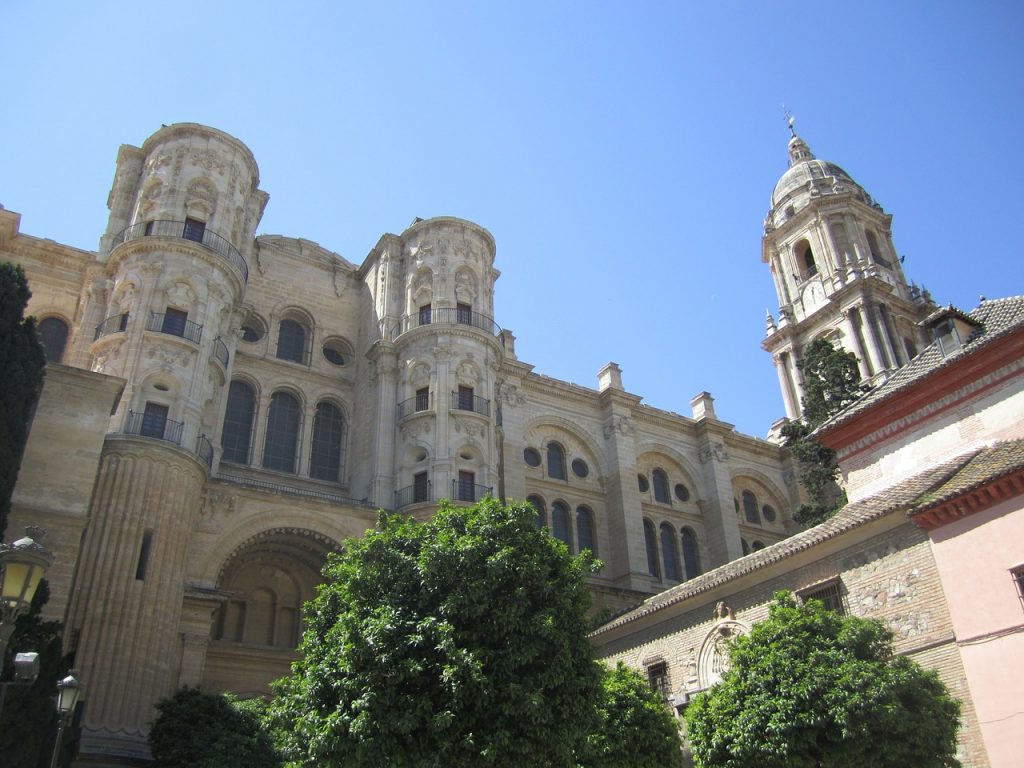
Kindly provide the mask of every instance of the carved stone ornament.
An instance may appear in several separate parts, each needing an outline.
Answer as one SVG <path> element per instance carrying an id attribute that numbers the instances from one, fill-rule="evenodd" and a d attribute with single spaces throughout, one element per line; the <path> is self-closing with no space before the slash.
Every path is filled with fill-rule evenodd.
<path id="1" fill-rule="evenodd" d="M 527 399 L 519 390 L 518 386 L 512 384 L 500 383 L 497 389 L 497 398 L 510 407 L 525 405 Z"/>
<path id="2" fill-rule="evenodd" d="M 609 422 L 604 425 L 603 432 L 605 439 L 609 439 L 617 432 L 624 436 L 632 436 L 635 432 L 635 428 L 630 417 L 623 415 L 619 415 L 612 418 Z"/>
<path id="3" fill-rule="evenodd" d="M 714 444 L 702 446 L 699 450 L 699 458 L 702 463 L 707 463 L 713 459 L 723 463 L 728 461 L 730 457 L 723 444 Z"/>
<path id="4" fill-rule="evenodd" d="M 732 610 L 723 602 L 718 602 L 715 607 L 713 616 L 716 620 L 703 641 L 698 657 L 697 668 L 698 688 L 703 691 L 721 680 L 723 675 L 729 668 L 728 649 L 737 637 L 749 633 L 749 627 L 734 618 Z"/>

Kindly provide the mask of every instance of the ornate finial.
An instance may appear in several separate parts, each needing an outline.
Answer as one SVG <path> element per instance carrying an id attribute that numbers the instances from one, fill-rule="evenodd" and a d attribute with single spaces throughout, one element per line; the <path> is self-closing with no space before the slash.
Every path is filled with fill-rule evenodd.
<path id="1" fill-rule="evenodd" d="M 786 119 L 787 125 L 791 133 L 791 136 L 795 138 L 796 136 L 794 125 L 795 123 L 795 119 L 792 114 L 790 110 L 783 105 L 784 114 Z"/>

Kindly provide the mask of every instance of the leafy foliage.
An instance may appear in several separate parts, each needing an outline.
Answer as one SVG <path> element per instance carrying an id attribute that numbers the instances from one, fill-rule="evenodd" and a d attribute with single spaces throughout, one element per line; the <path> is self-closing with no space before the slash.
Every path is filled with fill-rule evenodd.
<path id="1" fill-rule="evenodd" d="M 600 673 L 586 638 L 589 595 L 583 576 L 596 565 L 586 557 L 571 558 L 564 545 L 536 527 L 534 510 L 527 504 L 502 505 L 490 498 L 470 508 L 457 508 L 444 504 L 428 523 L 381 513 L 377 529 L 347 543 L 344 553 L 331 555 L 316 599 L 306 606 L 308 627 L 301 645 L 303 659 L 293 665 L 293 675 L 278 682 L 272 720 L 289 760 L 328 768 L 399 767 L 568 766 L 592 727 Z"/>
<path id="2" fill-rule="evenodd" d="M 580 768 L 676 768 L 681 765 L 681 744 L 676 720 L 659 696 L 641 675 L 619 662 L 616 668 L 606 670 L 602 679 L 601 697 L 597 705 L 598 715 L 597 729 L 589 738 L 580 761 Z"/>
<path id="3" fill-rule="evenodd" d="M 3 262 L 0 266 L 0 383 L 0 502 L 0 541 L 5 530 L 12 496 L 28 434 L 29 424 L 42 384 L 45 356 L 37 336 L 34 318 L 24 318 L 24 311 L 31 295 L 22 268 Z"/>
<path id="4" fill-rule="evenodd" d="M 3 713 L 0 719 L 0 751 L 6 768 L 34 768 L 42 764 L 48 765 L 57 726 L 57 716 L 53 701 L 57 681 L 66 675 L 69 667 L 67 659 L 62 655 L 61 623 L 41 619 L 41 610 L 50 597 L 47 581 L 41 580 L 29 610 L 17 619 L 3 662 L 3 673 L 0 679 L 9 680 L 13 679 L 13 658 L 16 653 L 33 652 L 39 653 L 39 675 L 32 685 L 12 685 L 8 687 Z"/>
<path id="5" fill-rule="evenodd" d="M 797 364 L 804 376 L 804 395 L 802 399 L 803 421 L 788 423 L 781 432 L 800 467 L 800 482 L 810 498 L 809 503 L 802 504 L 793 518 L 803 525 L 817 524 L 830 517 L 846 503 L 846 496 L 837 485 L 838 467 L 835 453 L 810 437 L 810 433 L 818 426 L 857 400 L 865 391 L 862 385 L 855 355 L 836 348 L 828 340 L 818 339 L 809 344 Z"/>
<path id="6" fill-rule="evenodd" d="M 799 607 L 789 593 L 777 593 L 767 619 L 755 625 L 749 635 L 738 639 L 730 650 L 730 668 L 720 683 L 698 696 L 685 713 L 697 768 L 905 768 L 954 768 L 959 708 L 933 671 L 927 671 L 908 658 L 893 655 L 891 634 L 880 622 L 843 616 L 825 609 L 818 600 Z"/>
<path id="7" fill-rule="evenodd" d="M 281 762 L 270 736 L 261 726 L 262 703 L 257 700 L 238 701 L 229 694 L 205 693 L 196 688 L 183 688 L 157 705 L 159 714 L 150 731 L 149 740 L 157 768 L 280 768 Z"/>

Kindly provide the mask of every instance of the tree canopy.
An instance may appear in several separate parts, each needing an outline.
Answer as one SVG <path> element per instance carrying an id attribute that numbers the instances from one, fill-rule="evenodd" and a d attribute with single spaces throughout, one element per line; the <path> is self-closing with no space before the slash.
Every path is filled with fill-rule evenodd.
<path id="1" fill-rule="evenodd" d="M 846 503 L 846 496 L 837 485 L 838 467 L 835 452 L 810 437 L 811 431 L 857 400 L 864 392 L 855 355 L 836 348 L 825 339 L 817 339 L 807 346 L 797 366 L 804 376 L 804 395 L 802 399 L 802 420 L 788 423 L 781 432 L 800 467 L 799 480 L 810 501 L 801 505 L 794 515 L 796 521 L 805 525 L 816 524 L 828 518 Z"/>
<path id="2" fill-rule="evenodd" d="M 239 701 L 229 694 L 205 693 L 196 688 L 182 688 L 172 696 L 157 703 L 158 716 L 150 731 L 149 740 L 157 768 L 280 768 L 281 760 L 274 747 L 269 733 L 262 728 L 261 720 L 262 700 Z"/>
<path id="3" fill-rule="evenodd" d="M 730 649 L 730 666 L 720 682 L 694 699 L 685 714 L 695 762 L 699 768 L 939 768 L 960 766 L 955 757 L 960 703 L 951 698 L 935 672 L 925 670 L 908 658 L 894 655 L 891 634 L 880 622 L 844 616 L 825 609 L 817 599 L 800 606 L 789 593 L 777 593 L 767 619 L 755 625 L 748 636 L 741 636 Z"/>
<path id="4" fill-rule="evenodd" d="M 291 677 L 278 682 L 272 719 L 288 759 L 325 768 L 399 767 L 571 766 L 594 723 L 601 674 L 586 638 L 589 596 L 584 577 L 594 566 L 587 557 L 571 557 L 563 544 L 537 528 L 535 511 L 528 503 L 503 506 L 491 498 L 461 509 L 443 502 L 433 519 L 422 522 L 381 512 L 377 529 L 348 542 L 343 553 L 331 555 L 316 597 L 306 608 L 307 627 Z"/>
<path id="5" fill-rule="evenodd" d="M 597 704 L 598 722 L 595 730 L 588 739 L 580 760 L 580 768 L 679 768 L 681 764 L 681 744 L 677 722 L 658 693 L 653 691 L 645 678 L 619 661 L 615 669 L 606 669 L 603 674 L 601 696 Z"/>
<path id="6" fill-rule="evenodd" d="M 3 540 L 12 496 L 28 434 L 30 420 L 41 389 L 46 357 L 37 336 L 34 318 L 24 318 L 24 311 L 31 296 L 22 268 L 6 262 L 0 262 L 0 383 L 0 502 L 0 540 Z"/>

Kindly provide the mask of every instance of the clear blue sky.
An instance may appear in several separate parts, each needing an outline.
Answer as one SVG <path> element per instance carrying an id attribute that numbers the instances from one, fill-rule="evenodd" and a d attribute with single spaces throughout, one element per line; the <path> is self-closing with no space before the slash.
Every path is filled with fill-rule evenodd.
<path id="1" fill-rule="evenodd" d="M 6 0 L 1 6 L 0 204 L 23 215 L 22 232 L 94 250 L 103 227 L 118 145 L 139 145 L 163 123 L 194 121 L 226 130 L 253 149 L 270 202 L 258 232 L 308 238 L 359 264 L 383 232 L 400 232 L 417 216 L 455 215 L 485 225 L 498 241 L 496 321 L 516 334 L 518 356 L 544 374 L 596 388 L 596 373 L 610 359 L 622 365 L 625 386 L 653 406 L 689 415 L 689 399 L 703 389 L 715 395 L 718 417 L 760 437 L 783 411 L 773 365 L 761 348 L 765 309 L 778 306 L 759 248 L 771 190 L 787 165 L 784 103 L 817 156 L 840 164 L 894 216 L 894 236 L 908 276 L 928 287 L 939 301 L 973 309 L 980 294 L 992 297 L 1022 293 L 1021 243 L 1024 239 L 1024 3 L 1016 2 L 476 2 L 50 2 Z"/>

